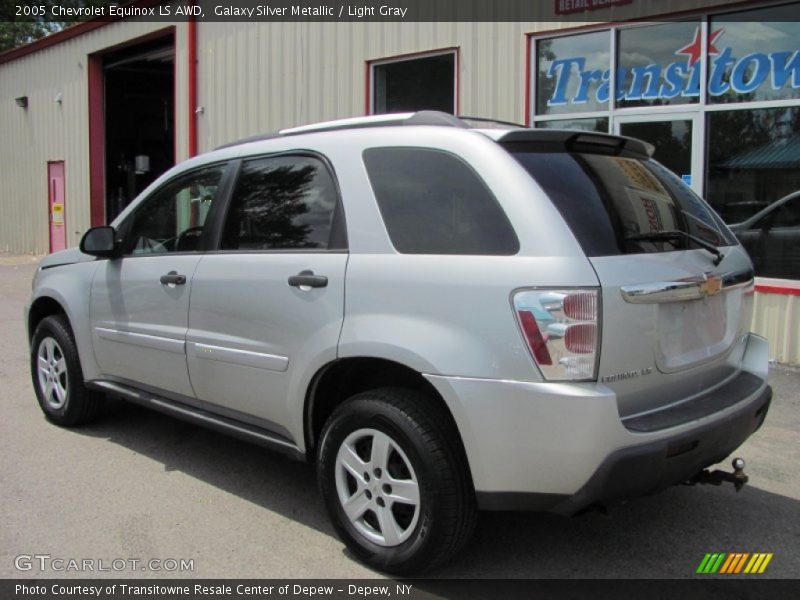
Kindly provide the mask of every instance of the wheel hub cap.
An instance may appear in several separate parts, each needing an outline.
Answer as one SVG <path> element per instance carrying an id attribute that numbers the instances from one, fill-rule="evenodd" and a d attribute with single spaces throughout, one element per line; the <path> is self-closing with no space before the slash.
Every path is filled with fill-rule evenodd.
<path id="1" fill-rule="evenodd" d="M 68 376 L 64 354 L 58 342 L 53 337 L 46 337 L 40 343 L 37 354 L 38 379 L 41 393 L 46 403 L 53 409 L 60 409 L 66 404 L 68 389 Z"/>
<path id="2" fill-rule="evenodd" d="M 417 477 L 409 459 L 396 442 L 386 433 L 373 429 L 360 429 L 350 434 L 340 446 L 336 460 L 336 487 L 339 500 L 347 518 L 361 535 L 379 545 L 388 547 L 400 545 L 411 536 L 418 521 L 420 509 L 420 495 Z"/>

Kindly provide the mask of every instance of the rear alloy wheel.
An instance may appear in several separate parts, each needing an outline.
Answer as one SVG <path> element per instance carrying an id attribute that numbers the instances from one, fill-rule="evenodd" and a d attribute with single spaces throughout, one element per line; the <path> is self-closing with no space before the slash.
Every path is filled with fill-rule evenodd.
<path id="1" fill-rule="evenodd" d="M 31 369 L 32 381 L 40 407 L 48 420 L 61 426 L 76 426 L 91 420 L 99 411 L 102 400 L 102 395 L 85 387 L 77 349 L 68 321 L 64 315 L 54 315 L 45 318 L 37 325 L 31 343 Z"/>
<path id="2" fill-rule="evenodd" d="M 463 546 L 471 534 L 476 518 L 475 499 L 463 450 L 451 417 L 433 398 L 417 391 L 395 388 L 384 388 L 359 394 L 347 400 L 334 411 L 323 428 L 317 463 L 319 486 L 336 531 L 354 555 L 371 566 L 393 574 L 407 575 L 432 569 L 444 563 Z"/>
<path id="3" fill-rule="evenodd" d="M 419 485 L 413 468 L 407 456 L 396 442 L 384 432 L 374 429 L 359 429 L 348 436 L 340 446 L 336 459 L 336 486 L 339 500 L 347 517 L 359 533 L 376 544 L 387 547 L 398 546 L 410 537 L 419 519 L 420 507 L 420 496 Z"/>

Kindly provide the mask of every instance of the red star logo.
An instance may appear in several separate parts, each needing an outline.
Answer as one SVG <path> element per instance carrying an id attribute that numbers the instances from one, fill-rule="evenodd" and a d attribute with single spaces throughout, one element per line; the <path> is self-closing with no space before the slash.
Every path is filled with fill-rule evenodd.
<path id="1" fill-rule="evenodd" d="M 676 55 L 685 55 L 689 56 L 688 63 L 690 67 L 696 63 L 700 58 L 702 53 L 700 28 L 698 26 L 695 31 L 693 41 L 689 44 L 680 49 L 675 52 Z M 717 55 L 720 53 L 714 44 L 725 31 L 721 28 L 711 33 L 708 42 L 708 55 Z"/>

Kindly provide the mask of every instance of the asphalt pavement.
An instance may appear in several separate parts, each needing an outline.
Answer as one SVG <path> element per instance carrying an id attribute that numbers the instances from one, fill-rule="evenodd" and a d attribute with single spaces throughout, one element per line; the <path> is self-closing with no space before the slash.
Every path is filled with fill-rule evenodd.
<path id="1" fill-rule="evenodd" d="M 317 492 L 313 467 L 288 460 L 270 451 L 118 401 L 103 419 L 80 429 L 68 430 L 51 425 L 42 417 L 31 387 L 22 312 L 35 266 L 33 257 L 0 256 L 0 457 L 0 578 L 75 577 L 312 578 L 381 578 L 350 556 L 335 536 Z M 572 518 L 528 513 L 481 514 L 474 540 L 452 563 L 432 576 L 446 578 L 691 578 L 707 552 L 770 552 L 774 555 L 763 577 L 799 577 L 800 564 L 800 369 L 775 366 L 770 376 L 776 395 L 763 428 L 735 454 L 745 458 L 750 482 L 739 494 L 730 486 L 681 486 L 609 509 Z M 71 561 L 93 561 L 95 570 L 66 571 Z M 97 572 L 101 564 L 110 570 Z"/>

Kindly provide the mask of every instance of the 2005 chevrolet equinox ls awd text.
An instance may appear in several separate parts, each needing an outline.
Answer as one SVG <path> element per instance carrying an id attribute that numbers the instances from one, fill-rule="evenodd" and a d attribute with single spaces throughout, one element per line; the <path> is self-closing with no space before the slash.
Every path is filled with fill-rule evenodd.
<path id="1" fill-rule="evenodd" d="M 567 514 L 716 474 L 742 481 L 744 474 L 704 470 L 728 456 L 762 424 L 771 401 L 766 341 L 750 332 L 754 276 L 748 256 L 716 214 L 676 176 L 651 158 L 653 148 L 639 140 L 579 131 L 533 130 L 424 111 L 329 122 L 238 142 L 186 161 L 160 177 L 108 226 L 89 229 L 77 248 L 47 256 L 36 273 L 27 314 L 33 383 L 42 411 L 53 423 L 73 427 L 93 417 L 106 393 L 315 462 L 320 489 L 336 531 L 354 554 L 368 564 L 392 573 L 412 573 L 440 565 L 467 542 L 479 510 L 547 510 Z"/>

